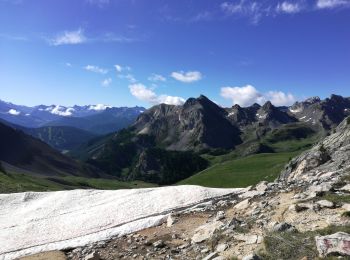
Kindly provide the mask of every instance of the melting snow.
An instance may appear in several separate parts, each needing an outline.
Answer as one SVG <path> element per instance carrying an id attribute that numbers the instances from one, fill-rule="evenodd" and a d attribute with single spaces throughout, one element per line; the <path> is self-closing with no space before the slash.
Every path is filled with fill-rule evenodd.
<path id="1" fill-rule="evenodd" d="M 295 109 L 289 108 L 289 111 L 292 113 L 299 113 L 303 111 L 303 110 L 304 109 L 300 108 Z"/>
<path id="2" fill-rule="evenodd" d="M 245 189 L 218 189 L 195 186 L 172 186 L 170 187 L 111 191 L 93 190 L 80 190 L 37 193 L 33 192 L 9 194 L 0 194 L 0 259 L 5 260 L 49 250 L 59 250 L 72 247 L 83 246 L 94 242 L 108 239 L 114 236 L 120 236 L 162 223 L 171 211 L 183 209 L 194 205 L 209 199 L 243 191 Z"/>

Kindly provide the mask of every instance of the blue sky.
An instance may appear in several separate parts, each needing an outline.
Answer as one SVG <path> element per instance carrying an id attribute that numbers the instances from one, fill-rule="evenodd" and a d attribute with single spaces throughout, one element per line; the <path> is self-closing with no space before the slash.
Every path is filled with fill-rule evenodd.
<path id="1" fill-rule="evenodd" d="M 286 1 L 236 0 L 179 0 L 175 1 L 153 0 L 0 0 L 0 99 L 26 105 L 49 104 L 71 105 L 95 104 L 100 103 L 117 106 L 142 105 L 148 107 L 158 103 L 181 104 L 188 98 L 203 94 L 221 105 L 230 106 L 236 103 L 245 106 L 255 102 L 262 103 L 269 99 L 276 105 L 287 105 L 306 97 L 318 95 L 323 98 L 333 93 L 350 96 L 350 0 L 290 0 Z"/>

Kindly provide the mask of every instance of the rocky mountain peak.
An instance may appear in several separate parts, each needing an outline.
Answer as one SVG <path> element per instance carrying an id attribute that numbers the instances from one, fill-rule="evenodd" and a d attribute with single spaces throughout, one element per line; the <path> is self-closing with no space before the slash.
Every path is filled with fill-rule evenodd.
<path id="1" fill-rule="evenodd" d="M 270 101 L 268 101 L 261 107 L 261 111 L 262 110 L 267 112 L 272 110 L 276 108 L 275 107 Z"/>
<path id="2" fill-rule="evenodd" d="M 312 97 L 311 97 L 305 100 L 304 102 L 311 104 L 317 103 L 321 101 L 320 97 L 316 96 Z"/>

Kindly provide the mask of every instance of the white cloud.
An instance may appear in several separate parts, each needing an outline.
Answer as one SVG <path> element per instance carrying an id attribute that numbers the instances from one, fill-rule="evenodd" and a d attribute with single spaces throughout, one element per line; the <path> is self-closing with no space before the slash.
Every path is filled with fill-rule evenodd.
<path id="1" fill-rule="evenodd" d="M 239 87 L 222 87 L 221 90 L 221 96 L 227 99 L 231 99 L 233 103 L 233 104 L 237 104 L 241 106 L 247 106 L 252 104 L 256 102 L 260 104 L 263 98 L 263 97 L 254 87 L 250 85 L 245 85 L 247 86 Z"/>
<path id="2" fill-rule="evenodd" d="M 276 11 L 282 13 L 290 13 L 288 14 L 296 13 L 300 12 L 302 10 L 301 6 L 297 3 L 292 3 L 285 1 L 281 3 L 278 3 L 277 8 L 276 6 Z"/>
<path id="3" fill-rule="evenodd" d="M 118 74 L 119 73 L 123 71 L 129 71 L 132 69 L 128 66 L 124 66 L 117 64 L 114 65 L 114 66 Z"/>
<path id="4" fill-rule="evenodd" d="M 54 46 L 74 44 L 80 44 L 86 42 L 87 40 L 82 29 L 79 29 L 75 31 L 65 31 L 61 33 L 60 33 L 55 37 L 51 39 L 49 39 L 49 43 Z"/>
<path id="5" fill-rule="evenodd" d="M 157 103 L 157 96 L 153 91 L 149 89 L 144 85 L 140 83 L 136 84 L 129 85 L 130 93 L 138 99 L 144 101 L 151 103 Z"/>
<path id="6" fill-rule="evenodd" d="M 247 106 L 254 104 L 252 103 L 257 103 L 262 104 L 269 100 L 275 105 L 278 106 L 290 105 L 296 101 L 296 99 L 293 95 L 289 93 L 287 94 L 283 92 L 279 91 L 270 91 L 266 93 L 260 93 L 256 88 L 251 85 L 247 85 L 242 87 L 221 87 L 221 96 L 227 99 L 231 99 L 233 104 L 237 104 L 244 107 Z"/>
<path id="7" fill-rule="evenodd" d="M 186 72 L 182 71 L 177 71 L 179 72 L 172 72 L 170 76 L 177 80 L 185 83 L 189 83 L 197 81 L 201 79 L 202 77 L 202 76 L 201 72 L 197 71 L 190 71 Z"/>
<path id="8" fill-rule="evenodd" d="M 72 115 L 75 110 L 75 109 L 71 107 L 67 108 L 66 108 L 58 105 L 54 107 L 50 110 L 52 114 L 54 114 L 62 116 L 72 116 Z"/>
<path id="9" fill-rule="evenodd" d="M 122 70 L 122 66 L 121 66 L 117 64 L 115 65 L 114 66 L 117 71 L 117 72 L 121 72 Z"/>
<path id="10" fill-rule="evenodd" d="M 350 6 L 350 1 L 348 0 L 318 0 L 316 4 L 316 7 L 320 9 L 330 9 L 343 6 Z"/>
<path id="11" fill-rule="evenodd" d="M 8 112 L 8 114 L 15 115 L 16 116 L 20 114 L 21 112 L 14 109 L 10 109 Z"/>
<path id="12" fill-rule="evenodd" d="M 296 100 L 296 98 L 290 93 L 286 93 L 279 91 L 270 91 L 265 94 L 265 99 L 271 101 L 271 103 L 277 106 L 285 106 L 292 105 Z"/>
<path id="13" fill-rule="evenodd" d="M 67 62 L 64 64 L 68 67 L 72 67 L 72 64 L 68 62 Z"/>
<path id="14" fill-rule="evenodd" d="M 144 85 L 140 83 L 136 84 L 129 85 L 130 93 L 135 97 L 140 100 L 147 102 L 154 105 L 154 104 L 158 104 L 163 103 L 173 105 L 180 105 L 184 103 L 185 101 L 183 98 L 174 96 L 163 95 L 157 96 L 157 94 L 152 90 L 148 88 Z"/>
<path id="15" fill-rule="evenodd" d="M 154 82 L 160 82 L 158 81 L 165 82 L 166 80 L 167 79 L 163 76 L 158 74 L 153 74 L 147 78 L 149 79 L 147 80 Z"/>
<path id="16" fill-rule="evenodd" d="M 107 74 L 108 72 L 108 70 L 103 68 L 101 68 L 97 66 L 92 65 L 88 65 L 84 67 L 85 70 L 97 73 L 103 74 Z"/>
<path id="17" fill-rule="evenodd" d="M 107 105 L 101 104 L 97 104 L 95 105 L 90 105 L 88 109 L 91 110 L 100 111 L 107 110 L 105 109 L 112 107 Z"/>
<path id="18" fill-rule="evenodd" d="M 180 105 L 184 104 L 185 101 L 186 100 L 180 97 L 175 96 L 161 95 L 160 95 L 158 98 L 158 103 L 162 103 L 172 105 Z"/>
<path id="19" fill-rule="evenodd" d="M 106 87 L 110 85 L 112 83 L 112 79 L 111 78 L 108 78 L 104 79 L 101 83 L 101 85 Z"/>

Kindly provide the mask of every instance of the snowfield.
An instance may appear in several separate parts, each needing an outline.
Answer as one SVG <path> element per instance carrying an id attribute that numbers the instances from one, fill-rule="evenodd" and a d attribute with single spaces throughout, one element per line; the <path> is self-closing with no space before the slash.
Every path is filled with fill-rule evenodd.
<path id="1" fill-rule="evenodd" d="M 222 189 L 206 188 L 198 186 L 172 186 L 170 187 L 110 191 L 100 190 L 81 190 L 50 192 L 30 192 L 0 195 L 0 259 L 10 259 L 45 251 L 58 250 L 86 245 L 90 243 L 108 239 L 114 236 L 120 236 L 162 223 L 172 210 L 180 210 L 194 205 L 209 199 L 235 193 L 239 193 L 246 189 Z"/>

